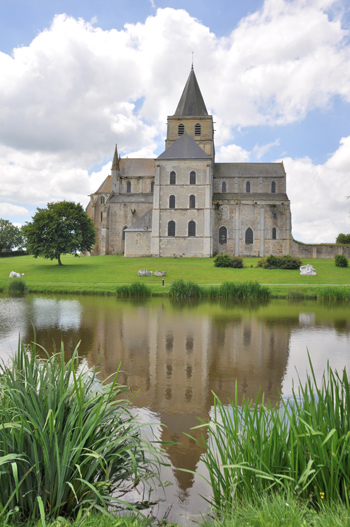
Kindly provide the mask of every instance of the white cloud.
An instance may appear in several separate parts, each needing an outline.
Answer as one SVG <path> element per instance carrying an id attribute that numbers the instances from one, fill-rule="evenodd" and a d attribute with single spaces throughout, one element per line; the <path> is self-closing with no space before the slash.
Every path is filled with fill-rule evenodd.
<path id="1" fill-rule="evenodd" d="M 250 153 L 239 146 L 234 144 L 231 144 L 226 146 L 222 146 L 216 155 L 216 162 L 248 162 Z"/>
<path id="2" fill-rule="evenodd" d="M 25 208 L 20 206 L 14 205 L 10 203 L 4 202 L 0 202 L 0 217 L 12 216 L 17 215 L 27 215 L 29 211 Z"/>
<path id="3" fill-rule="evenodd" d="M 334 242 L 337 235 L 341 232 L 350 233 L 350 202 L 346 199 L 350 194 L 349 172 L 350 168 L 350 136 L 341 140 L 339 148 L 323 165 L 314 165 L 309 158 L 295 159 L 288 158 L 283 160 L 287 174 L 287 188 L 288 196 L 291 201 L 292 209 L 293 232 L 296 239 L 307 242 Z"/>
<path id="4" fill-rule="evenodd" d="M 277 139 L 273 142 L 262 145 L 256 144 L 253 149 L 253 152 L 256 158 L 259 160 L 272 148 L 275 146 L 279 146 L 281 140 Z"/>

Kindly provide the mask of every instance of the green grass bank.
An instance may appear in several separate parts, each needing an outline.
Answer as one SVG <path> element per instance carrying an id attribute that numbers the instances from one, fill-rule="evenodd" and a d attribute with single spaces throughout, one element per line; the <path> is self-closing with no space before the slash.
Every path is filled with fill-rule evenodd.
<path id="1" fill-rule="evenodd" d="M 255 281 L 270 288 L 273 297 L 286 297 L 292 291 L 296 299 L 301 292 L 306 298 L 315 298 L 319 289 L 325 286 L 350 286 L 350 268 L 335 267 L 333 259 L 326 260 L 308 259 L 303 260 L 304 264 L 310 263 L 316 269 L 317 277 L 300 276 L 299 270 L 262 269 L 256 267 L 258 258 L 244 258 L 244 269 L 222 268 L 214 267 L 213 259 L 199 258 L 125 258 L 121 255 L 116 255 L 76 258 L 70 255 L 62 256 L 63 267 L 58 267 L 57 262 L 29 256 L 24 256 L 2 259 L 0 263 L 0 290 L 5 292 L 11 279 L 7 278 L 12 270 L 23 274 L 29 292 L 46 293 L 111 294 L 115 294 L 117 286 L 129 285 L 138 280 L 150 287 L 153 295 L 167 295 L 172 282 L 181 279 L 194 282 L 203 286 L 220 285 L 224 282 L 231 281 L 238 282 Z M 138 277 L 138 270 L 146 268 L 153 272 L 157 270 L 166 271 L 165 286 L 162 288 L 162 277 Z"/>

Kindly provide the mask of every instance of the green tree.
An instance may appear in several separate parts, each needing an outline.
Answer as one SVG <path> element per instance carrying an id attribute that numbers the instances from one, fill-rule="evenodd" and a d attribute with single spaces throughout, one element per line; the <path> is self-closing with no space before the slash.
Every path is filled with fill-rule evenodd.
<path id="1" fill-rule="evenodd" d="M 14 248 L 22 248 L 24 240 L 23 241 L 23 236 L 20 229 L 14 225 L 8 220 L 0 219 L 0 252 L 5 251 L 10 251 Z"/>
<path id="2" fill-rule="evenodd" d="M 350 244 L 350 234 L 346 234 L 340 233 L 337 237 L 336 239 L 336 243 L 339 244 Z"/>
<path id="3" fill-rule="evenodd" d="M 62 265 L 60 258 L 62 254 L 73 254 L 77 255 L 78 252 L 90 251 L 96 240 L 96 232 L 92 221 L 87 215 L 82 206 L 73 202 L 64 201 L 55 203 L 48 203 L 46 208 L 42 209 L 38 208 L 36 213 L 32 219 L 32 222 L 28 223 L 22 228 L 27 241 L 27 251 L 35 257 L 41 256 L 48 259 L 58 259 L 58 265 Z"/>

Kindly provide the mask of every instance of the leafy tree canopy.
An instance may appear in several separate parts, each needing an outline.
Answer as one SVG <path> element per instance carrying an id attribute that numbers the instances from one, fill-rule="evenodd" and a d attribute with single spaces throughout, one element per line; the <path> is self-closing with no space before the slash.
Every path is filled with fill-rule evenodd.
<path id="1" fill-rule="evenodd" d="M 350 244 L 350 234 L 344 234 L 340 233 L 337 237 L 336 239 L 336 243 L 339 244 Z"/>
<path id="2" fill-rule="evenodd" d="M 96 232 L 92 221 L 88 216 L 81 205 L 66 201 L 54 203 L 48 203 L 46 208 L 38 209 L 31 222 L 26 224 L 22 229 L 27 240 L 27 251 L 35 257 L 41 256 L 48 259 L 57 259 L 59 265 L 62 265 L 60 258 L 62 254 L 73 254 L 77 255 L 78 252 L 90 251 L 96 240 Z"/>
<path id="3" fill-rule="evenodd" d="M 23 236 L 21 230 L 10 222 L 9 220 L 0 219 L 0 252 L 5 251 L 11 251 L 14 247 L 22 248 L 24 243 Z"/>

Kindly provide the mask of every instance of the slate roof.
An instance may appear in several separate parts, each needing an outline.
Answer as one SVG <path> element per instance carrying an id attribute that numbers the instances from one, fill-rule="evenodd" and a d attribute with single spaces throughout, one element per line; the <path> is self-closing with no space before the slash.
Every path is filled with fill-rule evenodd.
<path id="1" fill-rule="evenodd" d="M 185 131 L 181 136 L 160 155 L 157 159 L 210 159 L 208 155 L 204 151 Z"/>
<path id="2" fill-rule="evenodd" d="M 208 113 L 201 93 L 194 71 L 192 67 L 187 81 L 174 115 L 181 116 L 204 116 L 208 115 Z"/>
<path id="3" fill-rule="evenodd" d="M 124 230 L 129 231 L 143 231 L 152 230 L 152 209 L 151 209 L 138 220 L 128 228 Z"/>
<path id="4" fill-rule="evenodd" d="M 96 192 L 97 193 L 107 192 L 111 192 L 112 187 L 111 182 L 111 177 L 110 175 L 106 177 L 106 178 Z"/>
<path id="5" fill-rule="evenodd" d="M 267 176 L 274 177 L 285 177 L 285 172 L 283 162 L 279 163 L 215 163 L 214 172 L 214 178 L 246 177 L 252 178 L 255 177 Z"/>
<path id="6" fill-rule="evenodd" d="M 151 176 L 155 176 L 155 168 L 154 159 L 140 158 L 123 158 L 119 160 L 119 167 L 120 173 L 122 177 L 128 177 Z"/>

